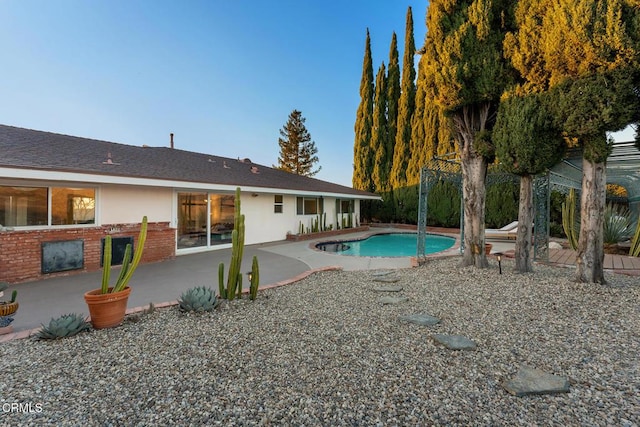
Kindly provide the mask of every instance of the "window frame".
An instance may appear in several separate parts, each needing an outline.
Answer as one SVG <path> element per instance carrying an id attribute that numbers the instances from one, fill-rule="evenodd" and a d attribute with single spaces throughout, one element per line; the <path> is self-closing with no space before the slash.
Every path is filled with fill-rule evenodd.
<path id="1" fill-rule="evenodd" d="M 274 194 L 274 214 L 283 214 L 284 212 L 284 195 L 280 194 L 276 194 L 275 196 Z M 280 199 L 278 202 L 278 198 Z"/>
<path id="2" fill-rule="evenodd" d="M 298 196 L 296 199 L 296 214 L 300 216 L 309 215 L 317 215 L 321 212 L 320 202 L 321 198 L 317 197 L 311 197 Z M 315 212 L 307 212 L 306 206 L 307 207 L 306 203 L 311 201 L 315 201 Z"/>
<path id="3" fill-rule="evenodd" d="M 53 184 L 13 182 L 0 182 L 0 188 L 3 187 L 43 189 L 46 191 L 46 224 L 28 225 L 8 225 L 0 222 L 1 226 L 16 230 L 31 230 L 54 229 L 77 228 L 84 228 L 95 227 L 99 225 L 99 220 L 98 216 L 99 208 L 99 187 L 88 185 L 64 185 L 64 183 L 59 183 Z M 54 189 L 81 190 L 93 190 L 93 222 L 89 223 L 75 224 L 53 224 L 53 205 Z"/>

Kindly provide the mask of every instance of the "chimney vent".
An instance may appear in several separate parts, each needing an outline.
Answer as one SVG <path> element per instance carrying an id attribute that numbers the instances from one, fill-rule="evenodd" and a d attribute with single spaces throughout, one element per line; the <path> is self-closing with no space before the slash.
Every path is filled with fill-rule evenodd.
<path id="1" fill-rule="evenodd" d="M 170 133 L 170 148 L 173 149 L 174 147 L 174 133 Z"/>

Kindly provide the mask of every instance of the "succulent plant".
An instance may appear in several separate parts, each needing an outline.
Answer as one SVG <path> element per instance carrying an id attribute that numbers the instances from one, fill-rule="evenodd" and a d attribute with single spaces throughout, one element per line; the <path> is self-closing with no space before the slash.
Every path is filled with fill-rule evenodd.
<path id="1" fill-rule="evenodd" d="M 202 286 L 189 289 L 183 293 L 178 301 L 180 309 L 184 311 L 202 312 L 214 310 L 218 305 L 219 301 L 213 289 Z"/>
<path id="2" fill-rule="evenodd" d="M 14 320 L 12 316 L 0 316 L 0 328 L 9 326 L 13 321 Z"/>
<path id="3" fill-rule="evenodd" d="M 48 325 L 43 324 L 41 330 L 35 335 L 39 339 L 58 339 L 72 336 L 91 328 L 90 324 L 85 319 L 83 315 L 71 313 L 63 315 L 57 318 L 52 318 Z"/>

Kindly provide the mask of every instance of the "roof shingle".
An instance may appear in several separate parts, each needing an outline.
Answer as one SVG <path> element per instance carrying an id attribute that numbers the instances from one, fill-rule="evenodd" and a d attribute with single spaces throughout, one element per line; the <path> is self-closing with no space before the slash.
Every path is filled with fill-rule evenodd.
<path id="1" fill-rule="evenodd" d="M 259 187 L 267 189 L 280 189 L 343 194 L 366 198 L 377 197 L 373 194 L 333 183 L 294 174 L 250 162 L 249 160 L 234 159 L 164 147 L 142 147 L 8 126 L 0 124 L 0 167 L 15 167 L 32 169 L 95 174 L 109 176 L 117 176 L 211 184 Z"/>

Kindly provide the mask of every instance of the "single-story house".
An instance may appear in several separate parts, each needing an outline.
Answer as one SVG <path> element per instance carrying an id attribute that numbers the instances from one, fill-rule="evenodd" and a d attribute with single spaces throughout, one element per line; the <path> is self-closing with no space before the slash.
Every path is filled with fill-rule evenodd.
<path id="1" fill-rule="evenodd" d="M 247 159 L 234 159 L 173 148 L 173 134 L 168 147 L 136 146 L 0 125 L 0 281 L 15 282 L 29 281 L 76 271 L 92 271 L 100 268 L 104 236 L 113 235 L 115 261 L 128 242 L 135 242 L 143 215 L 148 217 L 148 233 L 142 262 L 159 261 L 194 252 L 230 247 L 234 218 L 234 195 L 237 187 L 241 187 L 241 212 L 245 215 L 246 245 L 283 240 L 289 234 L 297 234 L 301 227 L 306 231 L 319 219 L 328 228 L 335 229 L 358 222 L 361 200 L 379 200 L 377 195 L 321 180 L 297 175 L 254 163 Z"/>

